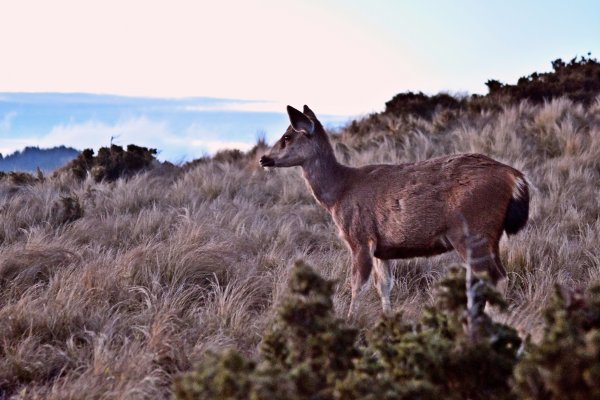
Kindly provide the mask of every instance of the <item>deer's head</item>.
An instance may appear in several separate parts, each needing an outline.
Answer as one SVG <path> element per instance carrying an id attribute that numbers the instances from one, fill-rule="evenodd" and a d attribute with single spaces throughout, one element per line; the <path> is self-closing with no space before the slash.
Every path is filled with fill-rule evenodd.
<path id="1" fill-rule="evenodd" d="M 260 165 L 264 167 L 290 167 L 303 165 L 306 161 L 318 156 L 319 149 L 322 145 L 320 138 L 326 136 L 320 123 L 313 112 L 305 105 L 303 113 L 290 106 L 286 106 L 290 121 L 290 125 L 282 136 L 265 155 L 260 158 Z"/>

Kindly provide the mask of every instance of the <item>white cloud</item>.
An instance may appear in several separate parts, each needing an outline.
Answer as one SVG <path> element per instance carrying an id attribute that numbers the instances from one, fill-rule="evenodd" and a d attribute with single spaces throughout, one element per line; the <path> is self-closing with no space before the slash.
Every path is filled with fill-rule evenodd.
<path id="1" fill-rule="evenodd" d="M 189 105 L 183 106 L 183 110 L 196 112 L 211 111 L 231 111 L 254 112 L 272 112 L 281 113 L 285 112 L 285 105 L 278 102 L 245 101 L 241 102 L 236 102 L 212 104 L 207 104 Z"/>
<path id="2" fill-rule="evenodd" d="M 26 146 L 36 146 L 45 148 L 63 145 L 74 147 L 78 149 L 91 148 L 96 150 L 100 147 L 109 146 L 112 136 L 114 144 L 125 146 L 131 144 L 159 149 L 158 159 L 178 162 L 192 159 L 224 149 L 239 149 L 244 151 L 252 148 L 253 143 L 231 140 L 220 140 L 216 134 L 204 131 L 198 126 L 194 124 L 180 132 L 173 132 L 166 121 L 153 120 L 147 117 L 136 117 L 122 120 L 112 124 L 94 120 L 90 120 L 80 123 L 59 124 L 53 127 L 47 134 L 40 137 L 23 137 L 16 139 L 2 139 L 0 149 L 1 154 L 9 154 Z"/>
<path id="3" fill-rule="evenodd" d="M 0 153 L 3 155 L 7 155 L 12 153 L 18 150 L 22 150 L 24 148 L 28 146 L 32 146 L 32 139 L 22 138 L 13 139 L 11 138 L 3 138 L 0 142 Z"/>
<path id="4" fill-rule="evenodd" d="M 166 122 L 158 121 L 153 121 L 146 117 L 141 117 L 123 120 L 113 124 L 108 124 L 104 122 L 93 120 L 89 120 L 82 123 L 76 123 L 60 124 L 52 128 L 49 133 L 38 140 L 40 147 L 47 147 L 62 144 L 73 146 L 79 148 L 96 148 L 109 145 L 112 137 L 113 143 L 120 144 L 136 143 L 143 146 L 156 147 L 158 142 L 162 143 L 172 135 L 169 130 Z"/>
<path id="5" fill-rule="evenodd" d="M 13 119 L 17 116 L 17 112 L 15 111 L 8 111 L 0 120 L 0 133 L 9 132 L 11 128 Z"/>

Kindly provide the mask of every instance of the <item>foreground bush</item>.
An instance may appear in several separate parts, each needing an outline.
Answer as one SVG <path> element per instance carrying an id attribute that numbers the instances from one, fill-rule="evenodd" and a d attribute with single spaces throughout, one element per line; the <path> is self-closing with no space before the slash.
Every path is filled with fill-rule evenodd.
<path id="1" fill-rule="evenodd" d="M 429 309 L 418 324 L 410 325 L 403 322 L 400 315 L 382 320 L 366 337 L 364 346 L 357 345 L 358 332 L 334 317 L 331 298 L 334 288 L 333 282 L 325 280 L 304 264 L 298 263 L 294 269 L 290 284 L 291 296 L 279 307 L 277 319 L 263 341 L 258 361 L 251 361 L 233 350 L 220 355 L 212 354 L 194 371 L 178 378 L 175 383 L 175 393 L 179 399 L 206 399 L 213 398 L 258 399 L 276 398 L 299 399 L 309 398 L 320 399 L 389 398 L 400 399 L 473 398 L 510 398 L 510 380 L 516 361 L 520 340 L 513 328 L 492 322 L 484 313 L 476 317 L 481 318 L 477 326 L 466 324 L 465 274 L 456 269 L 440 284 L 437 306 Z M 475 289 L 480 300 L 499 303 L 498 299 L 485 283 Z"/>
<path id="2" fill-rule="evenodd" d="M 230 351 L 220 355 L 210 354 L 196 371 L 180 377 L 175 384 L 176 397 L 183 399 L 204 399 L 227 398 L 237 399 L 254 398 L 264 399 L 281 398 L 333 398 L 335 384 L 344 378 L 353 367 L 353 359 L 361 355 L 356 345 L 357 331 L 348 327 L 340 320 L 334 317 L 331 297 L 334 290 L 334 283 L 323 279 L 303 263 L 299 263 L 295 266 L 289 286 L 292 295 L 282 303 L 278 311 L 278 315 L 271 329 L 264 338 L 260 349 L 261 359 L 258 363 L 250 361 L 235 351 Z"/>
<path id="3" fill-rule="evenodd" d="M 593 287 L 587 296 L 557 292 L 553 303 L 546 313 L 545 335 L 539 345 L 528 344 L 526 352 L 522 353 L 521 340 L 513 328 L 493 321 L 482 311 L 485 303 L 505 308 L 504 300 L 482 279 L 476 279 L 465 292 L 465 273 L 455 267 L 439 285 L 436 305 L 428 309 L 418 324 L 405 324 L 400 314 L 382 320 L 365 336 L 363 345 L 358 345 L 358 332 L 334 317 L 332 307 L 333 282 L 325 280 L 304 264 L 297 262 L 289 286 L 292 295 L 279 307 L 277 318 L 271 330 L 264 338 L 257 361 L 251 360 L 235 351 L 209 355 L 195 370 L 176 379 L 174 387 L 177 399 L 266 399 L 275 398 L 298 399 L 548 399 L 598 399 L 600 375 L 600 286 Z"/>
<path id="4" fill-rule="evenodd" d="M 521 342 L 515 330 L 503 324 L 494 323 L 482 310 L 486 300 L 495 305 L 504 306 L 499 296 L 483 281 L 472 288 L 478 305 L 467 311 L 467 299 L 465 293 L 465 276 L 463 270 L 453 269 L 448 276 L 440 282 L 435 306 L 427 309 L 419 323 L 414 325 L 403 323 L 399 315 L 391 319 L 383 319 L 368 336 L 367 346 L 363 350 L 363 357 L 357 361 L 355 370 L 350 372 L 344 381 L 337 385 L 342 398 L 349 398 L 456 399 L 496 399 L 511 398 L 509 384 L 513 369 L 517 361 L 517 353 Z"/>
<path id="5" fill-rule="evenodd" d="M 582 293 L 564 291 L 557 287 L 552 306 L 546 312 L 546 325 L 543 339 L 538 345 L 530 345 L 526 354 L 516 370 L 516 389 L 523 399 L 571 399 L 575 400 L 600 399 L 600 286 L 593 286 L 585 297 Z"/>

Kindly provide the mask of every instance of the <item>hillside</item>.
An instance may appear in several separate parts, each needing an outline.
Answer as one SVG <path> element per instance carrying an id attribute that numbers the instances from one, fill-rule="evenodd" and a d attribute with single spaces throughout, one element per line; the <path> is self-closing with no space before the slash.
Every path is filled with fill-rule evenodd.
<path id="1" fill-rule="evenodd" d="M 182 166 L 145 164 L 146 170 L 125 178 L 96 180 L 92 174 L 73 174 L 69 168 L 44 179 L 25 180 L 6 175 L 0 183 L 0 398 L 109 398 L 169 398 L 173 377 L 202 361 L 208 350 L 236 349 L 249 356 L 255 355 L 260 341 L 275 316 L 275 308 L 285 296 L 292 266 L 299 259 L 315 267 L 325 278 L 335 280 L 333 302 L 335 316 L 344 317 L 350 301 L 349 254 L 328 214 L 311 198 L 298 169 L 266 171 L 257 166 L 266 146 L 261 142 L 250 153 L 226 152 Z M 475 106 L 477 99 L 456 99 L 460 106 L 434 104 L 426 113 L 386 111 L 353 123 L 331 136 L 339 160 L 349 165 L 412 162 L 446 154 L 480 152 L 525 171 L 533 187 L 530 222 L 520 234 L 501 241 L 501 257 L 508 272 L 507 313 L 492 312 L 495 320 L 513 325 L 521 335 L 540 340 L 544 310 L 548 305 L 555 285 L 582 289 L 600 280 L 600 192 L 600 100 L 585 102 L 569 99 L 568 94 L 543 102 L 523 100 L 497 103 L 494 107 Z M 395 262 L 392 303 L 406 321 L 419 320 L 426 306 L 435 304 L 431 290 L 459 258 L 450 252 L 442 256 Z M 379 321 L 381 305 L 374 289 L 369 288 L 354 326 L 362 336 Z"/>
<path id="2" fill-rule="evenodd" d="M 20 151 L 4 156 L 0 155 L 0 171 L 12 171 L 35 172 L 38 168 L 44 172 L 50 172 L 62 166 L 78 156 L 80 152 L 74 148 L 62 146 L 46 149 L 41 149 L 37 147 L 27 147 Z"/>

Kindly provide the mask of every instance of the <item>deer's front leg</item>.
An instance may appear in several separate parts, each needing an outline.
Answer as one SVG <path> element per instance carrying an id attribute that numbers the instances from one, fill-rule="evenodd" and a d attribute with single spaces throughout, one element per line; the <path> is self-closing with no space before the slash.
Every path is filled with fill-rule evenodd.
<path id="1" fill-rule="evenodd" d="M 351 280 L 352 296 L 348 315 L 348 319 L 350 319 L 355 315 L 359 305 L 360 298 L 364 291 L 365 285 L 369 278 L 373 266 L 372 255 L 368 247 L 365 246 L 352 249 L 352 275 Z"/>

